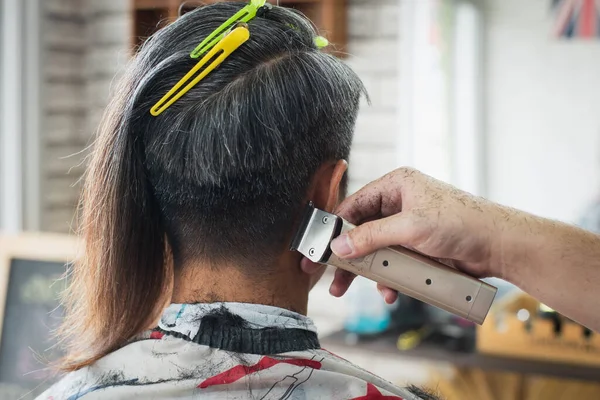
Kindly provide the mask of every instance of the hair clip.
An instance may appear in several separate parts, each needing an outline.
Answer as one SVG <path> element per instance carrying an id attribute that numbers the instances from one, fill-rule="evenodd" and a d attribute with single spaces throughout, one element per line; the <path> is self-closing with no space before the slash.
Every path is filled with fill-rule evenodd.
<path id="1" fill-rule="evenodd" d="M 325 37 L 321 36 L 316 36 L 314 39 L 314 43 L 318 49 L 321 49 L 328 46 L 329 44 L 329 42 Z"/>
<path id="2" fill-rule="evenodd" d="M 154 116 L 158 116 L 203 79 L 218 66 L 234 51 L 245 42 L 249 39 L 250 34 L 248 28 L 243 24 L 245 26 L 239 26 L 227 33 L 224 38 L 220 41 L 176 84 L 151 108 L 150 113 Z M 211 60 L 213 60 L 201 73 L 190 82 L 188 82 L 193 76 Z"/>
<path id="3" fill-rule="evenodd" d="M 248 4 L 226 21 L 216 29 L 197 46 L 190 54 L 191 58 L 198 58 L 214 46 L 226 35 L 228 30 L 235 24 L 241 22 L 246 23 L 255 17 L 260 9 L 265 6 L 266 0 L 251 0 Z"/>

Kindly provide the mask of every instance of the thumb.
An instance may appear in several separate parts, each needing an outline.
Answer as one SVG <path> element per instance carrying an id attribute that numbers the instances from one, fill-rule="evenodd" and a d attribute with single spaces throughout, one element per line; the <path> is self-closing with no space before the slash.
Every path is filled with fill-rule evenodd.
<path id="1" fill-rule="evenodd" d="M 334 239 L 331 243 L 331 249 L 339 258 L 356 258 L 364 256 L 374 252 L 379 249 L 393 245 L 409 245 L 411 236 L 411 223 L 408 217 L 401 213 L 389 217 L 365 223 Z"/>

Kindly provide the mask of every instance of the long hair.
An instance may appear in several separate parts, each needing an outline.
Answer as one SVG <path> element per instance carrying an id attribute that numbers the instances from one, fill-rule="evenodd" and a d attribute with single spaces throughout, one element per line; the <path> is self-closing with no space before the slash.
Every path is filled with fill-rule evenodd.
<path id="1" fill-rule="evenodd" d="M 314 45 L 315 31 L 306 19 L 292 11 L 277 7 L 249 22 L 251 37 L 215 71 L 158 117 L 151 117 L 149 110 L 196 62 L 188 54 L 200 41 L 243 6 L 238 3 L 217 3 L 186 14 L 148 40 L 128 68 L 102 120 L 87 172 L 81 202 L 81 235 L 85 243 L 84 257 L 74 265 L 65 299 L 66 316 L 61 331 L 67 353 L 61 364 L 62 370 L 74 370 L 87 365 L 122 346 L 133 336 L 151 326 L 170 297 L 175 272 L 187 259 L 235 259 L 241 267 L 258 268 L 255 260 L 259 259 L 267 265 L 285 250 L 287 237 L 305 199 L 311 176 L 323 162 L 348 157 L 360 96 L 364 89 L 358 77 L 338 59 L 322 52 Z"/>
<path id="2" fill-rule="evenodd" d="M 168 296 L 172 273 L 172 265 L 169 261 L 165 232 L 159 209 L 146 176 L 144 165 L 144 149 L 140 139 L 126 133 L 126 110 L 133 88 L 132 83 L 124 79 L 119 86 L 117 95 L 105 112 L 87 171 L 80 203 L 80 234 L 85 246 L 81 258 L 76 261 L 68 275 L 69 286 L 63 298 L 66 314 L 59 332 L 66 344 L 67 356 L 61 360 L 61 369 L 74 370 L 89 364 L 118 347 L 126 340 L 148 327 L 157 315 L 160 299 Z"/>

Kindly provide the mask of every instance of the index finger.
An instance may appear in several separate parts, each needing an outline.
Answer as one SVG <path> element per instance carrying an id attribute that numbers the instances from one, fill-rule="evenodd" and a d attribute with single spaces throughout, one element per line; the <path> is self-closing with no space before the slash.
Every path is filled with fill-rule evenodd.
<path id="1" fill-rule="evenodd" d="M 401 183 L 396 179 L 399 172 L 400 171 L 396 170 L 368 184 L 341 202 L 334 213 L 355 225 L 359 225 L 365 222 L 398 213 L 402 210 L 402 206 Z"/>

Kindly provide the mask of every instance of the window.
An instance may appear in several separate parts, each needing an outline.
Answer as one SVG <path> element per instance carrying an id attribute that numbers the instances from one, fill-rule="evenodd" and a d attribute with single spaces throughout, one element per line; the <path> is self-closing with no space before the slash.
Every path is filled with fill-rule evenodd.
<path id="1" fill-rule="evenodd" d="M 0 230 L 16 233 L 24 228 L 37 229 L 37 221 L 39 217 L 39 162 L 38 147 L 39 137 L 38 133 L 39 107 L 38 97 L 39 49 L 39 26 L 38 15 L 40 2 L 36 0 L 0 0 L 0 134 Z"/>
<path id="2" fill-rule="evenodd" d="M 478 194 L 483 194 L 481 157 L 483 149 L 481 123 L 480 94 L 480 45 L 481 19 L 479 9 L 470 2 L 458 0 L 421 0 L 403 2 L 403 10 L 401 62 L 401 128 L 399 157 L 401 164 L 413 166 L 439 179 L 450 182 L 468 191 Z"/>
<path id="3" fill-rule="evenodd" d="M 2 0 L 0 27 L 1 31 L 0 62 L 1 67 L 0 94 L 0 182 L 2 186 L 0 190 L 0 227 L 10 232 L 21 230 L 21 125 L 21 91 L 19 85 L 21 71 L 19 67 L 20 51 L 19 41 L 21 25 L 20 26 L 22 8 L 19 0 Z"/>

